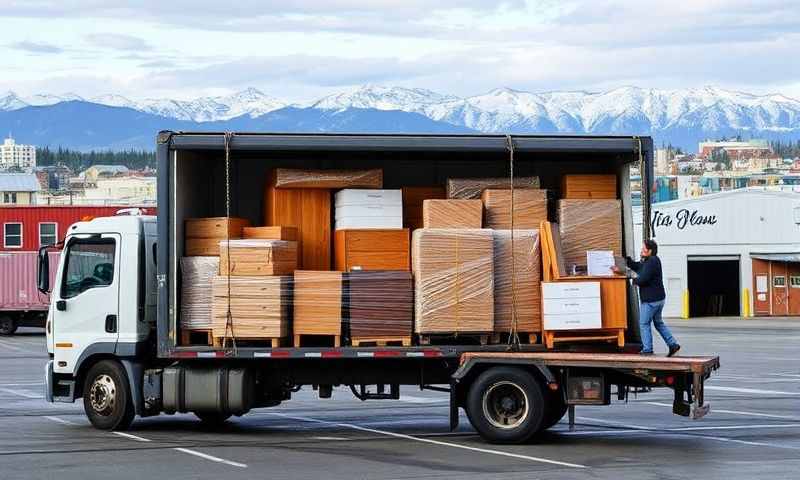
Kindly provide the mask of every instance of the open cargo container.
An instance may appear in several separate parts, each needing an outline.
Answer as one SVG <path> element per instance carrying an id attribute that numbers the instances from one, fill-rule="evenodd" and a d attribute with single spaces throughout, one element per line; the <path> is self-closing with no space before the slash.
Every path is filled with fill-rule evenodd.
<path id="1" fill-rule="evenodd" d="M 617 176 L 618 196 L 622 203 L 623 252 L 635 257 L 631 211 L 630 168 L 638 165 L 648 186 L 652 177 L 653 141 L 647 137 L 527 136 L 479 135 L 353 135 L 331 134 L 185 133 L 161 132 L 158 137 L 157 278 L 157 319 L 146 318 L 156 331 L 138 331 L 134 345 L 113 344 L 112 356 L 83 355 L 72 365 L 48 366 L 48 398 L 68 402 L 104 386 L 97 379 L 109 377 L 130 385 L 130 399 L 117 402 L 114 414 L 104 414 L 91 402 L 84 401 L 88 418 L 99 428 L 127 428 L 135 415 L 192 411 L 205 421 L 215 421 L 290 399 L 292 392 L 304 385 L 316 386 L 321 398 L 330 397 L 333 386 L 347 385 L 360 400 L 398 398 L 400 384 L 449 391 L 451 399 L 451 426 L 457 425 L 459 407 L 465 408 L 474 427 L 489 441 L 520 442 L 558 422 L 572 404 L 609 404 L 612 385 L 616 385 L 618 398 L 623 400 L 631 387 L 662 386 L 675 390 L 675 412 L 700 418 L 708 411 L 703 399 L 703 381 L 720 365 L 717 357 L 654 358 L 627 353 L 602 345 L 577 345 L 568 352 L 545 351 L 543 345 L 435 345 L 400 347 L 303 347 L 299 348 L 179 346 L 180 291 L 179 259 L 183 256 L 184 222 L 187 218 L 237 216 L 261 225 L 263 216 L 263 194 L 269 171 L 274 168 L 383 169 L 384 187 L 444 185 L 449 177 L 509 177 L 512 157 L 515 177 L 539 176 L 541 187 L 558 193 L 564 173 L 609 173 Z M 638 301 L 636 291 L 628 286 L 627 352 L 638 349 Z M 149 291 L 139 298 L 150 299 L 151 282 L 137 278 L 135 286 Z M 649 216 L 649 189 L 644 189 L 645 216 Z M 151 264 L 151 248 L 140 248 Z M 127 373 L 109 364 L 115 358 Z M 644 221 L 644 236 L 648 235 L 649 222 Z"/>

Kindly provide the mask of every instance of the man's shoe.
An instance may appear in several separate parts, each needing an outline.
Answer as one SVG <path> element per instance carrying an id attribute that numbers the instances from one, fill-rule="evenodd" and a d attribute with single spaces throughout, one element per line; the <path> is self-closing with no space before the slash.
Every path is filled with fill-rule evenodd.
<path id="1" fill-rule="evenodd" d="M 650 351 L 640 351 L 639 354 L 641 355 L 650 356 L 654 355 L 654 352 Z"/>
<path id="2" fill-rule="evenodd" d="M 667 355 L 667 357 L 671 357 L 673 356 L 680 350 L 681 346 L 678 344 L 674 345 L 669 347 L 669 351 Z"/>

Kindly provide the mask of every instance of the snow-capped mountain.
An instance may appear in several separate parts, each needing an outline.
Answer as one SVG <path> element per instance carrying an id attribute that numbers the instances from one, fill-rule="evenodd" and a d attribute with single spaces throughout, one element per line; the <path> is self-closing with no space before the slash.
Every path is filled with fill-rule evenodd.
<path id="1" fill-rule="evenodd" d="M 21 97 L 12 91 L 8 91 L 4 96 L 0 97 L 0 111 L 8 111 L 15 110 L 30 106 L 46 106 L 68 101 L 79 100 L 83 100 L 83 98 L 73 93 L 67 93 L 59 95 L 49 94 L 38 94 L 26 97 Z"/>
<path id="2" fill-rule="evenodd" d="M 460 100 L 456 96 L 442 94 L 425 89 L 381 86 L 369 84 L 340 93 L 329 95 L 308 105 L 313 108 L 328 110 L 342 110 L 348 108 L 372 108 L 380 110 L 396 110 L 409 111 L 417 113 L 424 113 L 431 106 Z"/>

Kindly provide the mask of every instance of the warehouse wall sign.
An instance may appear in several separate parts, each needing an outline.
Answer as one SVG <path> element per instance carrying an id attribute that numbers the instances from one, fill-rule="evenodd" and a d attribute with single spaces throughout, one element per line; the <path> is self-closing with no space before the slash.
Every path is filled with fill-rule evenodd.
<path id="1" fill-rule="evenodd" d="M 671 214 L 655 210 L 652 215 L 651 224 L 651 229 L 655 235 L 657 227 L 666 228 L 675 228 L 680 231 L 684 230 L 688 227 L 700 227 L 717 225 L 717 215 L 704 213 L 697 209 L 691 210 L 683 208 Z"/>

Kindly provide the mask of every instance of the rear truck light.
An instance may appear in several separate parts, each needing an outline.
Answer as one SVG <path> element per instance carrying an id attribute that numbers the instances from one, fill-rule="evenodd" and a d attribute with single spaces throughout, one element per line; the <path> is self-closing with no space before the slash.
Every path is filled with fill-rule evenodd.
<path id="1" fill-rule="evenodd" d="M 666 384 L 670 386 L 674 385 L 675 379 L 673 376 L 667 376 L 665 380 Z"/>
<path id="2" fill-rule="evenodd" d="M 552 391 L 558 391 L 559 387 L 559 384 L 555 382 L 550 382 L 552 383 L 548 383 L 548 388 Z"/>

